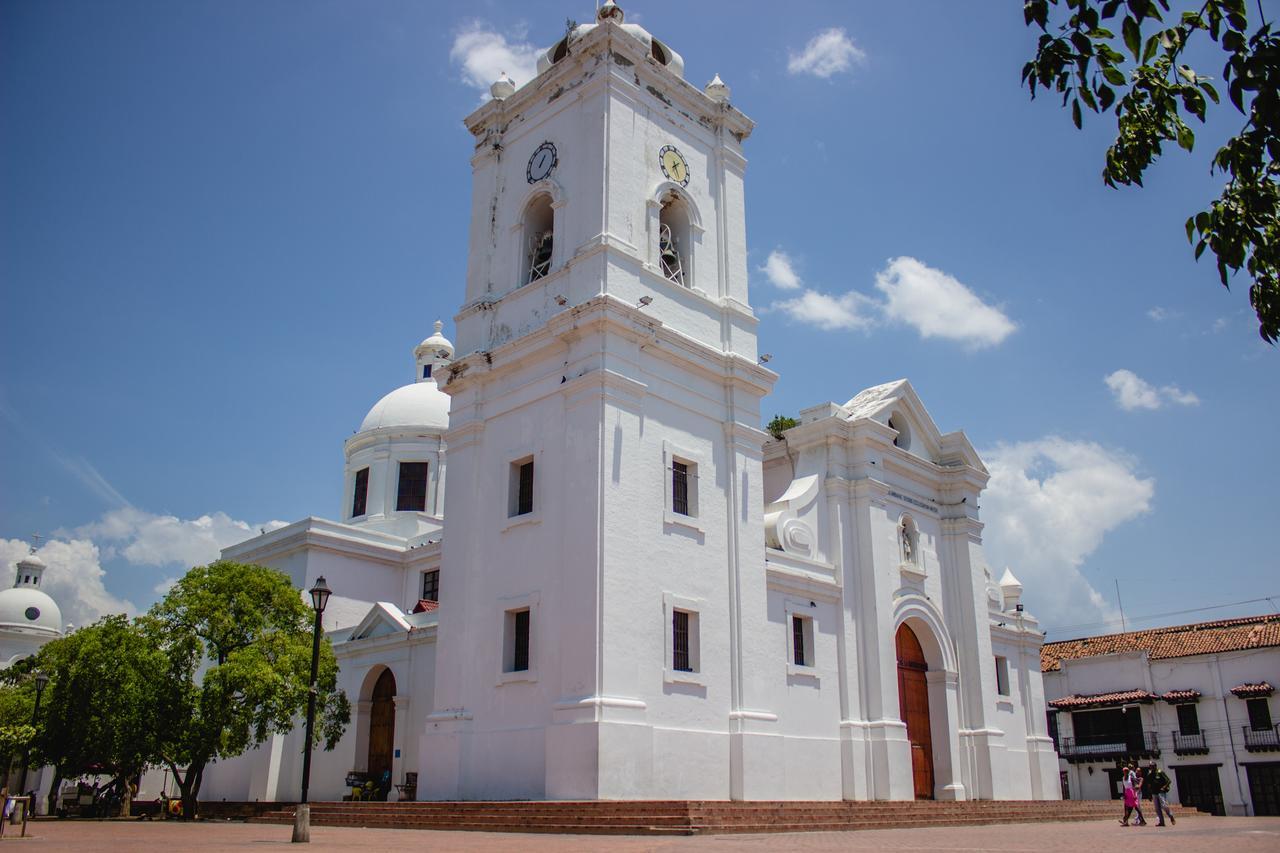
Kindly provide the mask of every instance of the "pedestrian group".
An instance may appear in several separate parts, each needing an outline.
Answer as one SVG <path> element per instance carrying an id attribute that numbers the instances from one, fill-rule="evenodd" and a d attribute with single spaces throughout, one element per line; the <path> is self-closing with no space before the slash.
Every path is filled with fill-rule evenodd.
<path id="1" fill-rule="evenodd" d="M 1147 823 L 1140 804 L 1144 794 L 1149 795 L 1155 810 L 1156 826 L 1164 827 L 1166 815 L 1171 826 L 1177 823 L 1168 805 L 1167 797 L 1171 787 L 1171 780 L 1153 759 L 1144 772 L 1135 761 L 1122 767 L 1124 815 L 1120 822 L 1121 826 L 1129 826 L 1130 818 L 1136 816 L 1135 825 L 1146 827 Z"/>

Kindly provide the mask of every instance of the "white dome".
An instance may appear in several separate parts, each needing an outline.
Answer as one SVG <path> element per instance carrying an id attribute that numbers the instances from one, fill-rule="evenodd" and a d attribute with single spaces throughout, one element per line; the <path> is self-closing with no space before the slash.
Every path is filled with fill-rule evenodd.
<path id="1" fill-rule="evenodd" d="M 62 629 L 62 619 L 59 607 L 53 599 L 41 590 L 29 586 L 8 588 L 0 592 L 0 630 L 13 627 L 25 629 L 36 629 L 60 633 Z"/>
<path id="2" fill-rule="evenodd" d="M 440 391 L 435 381 L 421 381 L 398 388 L 386 395 L 373 406 L 362 422 L 359 432 L 391 427 L 413 427 L 442 432 L 448 428 L 450 396 Z"/>

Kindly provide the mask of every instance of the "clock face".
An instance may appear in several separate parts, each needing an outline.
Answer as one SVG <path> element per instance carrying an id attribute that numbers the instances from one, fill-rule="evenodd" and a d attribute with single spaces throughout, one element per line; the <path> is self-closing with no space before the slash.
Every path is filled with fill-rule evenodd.
<path id="1" fill-rule="evenodd" d="M 669 179 L 684 186 L 688 184 L 689 178 L 689 170 L 687 162 L 682 154 L 672 144 L 661 147 L 659 154 L 660 164 L 664 175 Z"/>
<path id="2" fill-rule="evenodd" d="M 557 150 L 552 142 L 544 142 L 531 155 L 526 171 L 527 179 L 530 184 L 546 179 L 552 174 L 558 162 Z"/>

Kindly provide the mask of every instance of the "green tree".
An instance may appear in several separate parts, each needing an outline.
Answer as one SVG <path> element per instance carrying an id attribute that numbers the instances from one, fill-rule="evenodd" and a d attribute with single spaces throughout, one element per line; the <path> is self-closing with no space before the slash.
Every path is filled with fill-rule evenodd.
<path id="1" fill-rule="evenodd" d="M 800 421 L 792 417 L 776 414 L 773 418 L 766 426 L 766 431 L 770 433 L 775 439 L 783 439 L 783 434 L 786 430 L 799 425 Z"/>
<path id="2" fill-rule="evenodd" d="M 141 773 L 156 755 L 160 700 L 167 687 L 161 678 L 167 661 L 154 638 L 122 614 L 105 618 L 44 646 L 31 663 L 50 677 L 42 697 L 33 763 L 55 767 L 54 792 L 62 778 L 76 778 L 84 773 L 105 771 L 123 785 Z"/>
<path id="3" fill-rule="evenodd" d="M 158 735 L 157 757 L 170 768 L 181 790 L 185 816 L 194 818 L 203 774 L 213 761 L 234 756 L 263 742 L 270 734 L 290 731 L 307 704 L 314 614 L 284 573 L 259 566 L 222 561 L 190 570 L 142 620 L 168 659 L 163 679 L 171 687 L 157 700 L 161 720 Z M 350 716 L 349 701 L 337 687 L 338 666 L 327 638 L 322 641 L 317 693 L 316 742 L 331 750 L 341 736 Z"/>
<path id="4" fill-rule="evenodd" d="M 1208 102 L 1218 104 L 1220 95 L 1210 79 L 1186 63 L 1186 52 L 1207 37 L 1227 55 L 1220 82 L 1231 103 L 1246 119 L 1240 130 L 1225 141 L 1210 161 L 1210 170 L 1230 178 L 1218 199 L 1186 220 L 1186 236 L 1194 244 L 1196 260 L 1208 249 L 1215 254 L 1221 283 L 1229 287 L 1229 277 L 1243 268 L 1253 280 L 1248 293 L 1264 340 L 1274 344 L 1280 335 L 1280 93 L 1280 35 L 1273 35 L 1258 0 L 1259 25 L 1250 32 L 1246 0 L 1206 0 L 1196 9 L 1185 11 L 1172 24 L 1163 18 L 1171 9 L 1167 0 L 1025 0 L 1024 22 L 1041 30 L 1035 57 L 1024 66 L 1022 76 L 1034 99 L 1038 88 L 1060 92 L 1064 108 L 1070 102 L 1073 123 L 1080 129 L 1084 109 L 1101 114 L 1114 111 L 1118 135 L 1106 153 L 1102 178 L 1108 186 L 1141 184 L 1144 172 L 1162 153 L 1163 144 L 1170 141 L 1191 152 L 1196 140 L 1188 118 L 1204 123 Z"/>

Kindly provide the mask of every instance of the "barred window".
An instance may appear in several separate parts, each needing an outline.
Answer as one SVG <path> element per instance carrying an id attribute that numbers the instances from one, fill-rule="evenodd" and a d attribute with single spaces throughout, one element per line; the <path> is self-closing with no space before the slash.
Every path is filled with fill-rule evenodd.
<path id="1" fill-rule="evenodd" d="M 673 637 L 672 647 L 673 651 L 672 670 L 686 672 L 693 672 L 690 654 L 690 613 L 682 610 L 673 610 Z"/>
<path id="2" fill-rule="evenodd" d="M 689 501 L 689 464 L 679 461 L 672 461 L 672 508 L 675 513 L 688 516 L 690 512 Z"/>
<path id="3" fill-rule="evenodd" d="M 423 573 L 423 585 L 421 598 L 429 601 L 438 602 L 439 598 L 439 578 L 440 574 L 439 570 L 431 570 Z"/>
<path id="4" fill-rule="evenodd" d="M 792 616 L 792 622 L 793 644 L 793 656 L 794 664 L 798 666 L 805 666 L 810 665 L 807 654 L 805 639 L 805 631 L 804 618 L 799 616 Z"/>
<path id="5" fill-rule="evenodd" d="M 527 608 L 513 613 L 512 662 L 511 671 L 527 671 L 529 667 L 529 648 L 530 612 Z"/>
<path id="6" fill-rule="evenodd" d="M 427 476 L 428 462 L 401 462 L 399 466 L 399 475 L 396 511 L 426 511 Z"/>
<path id="7" fill-rule="evenodd" d="M 365 467 L 356 472 L 355 476 L 353 497 L 351 514 L 353 518 L 365 515 L 367 510 L 367 498 L 369 475 L 369 468 Z"/>

